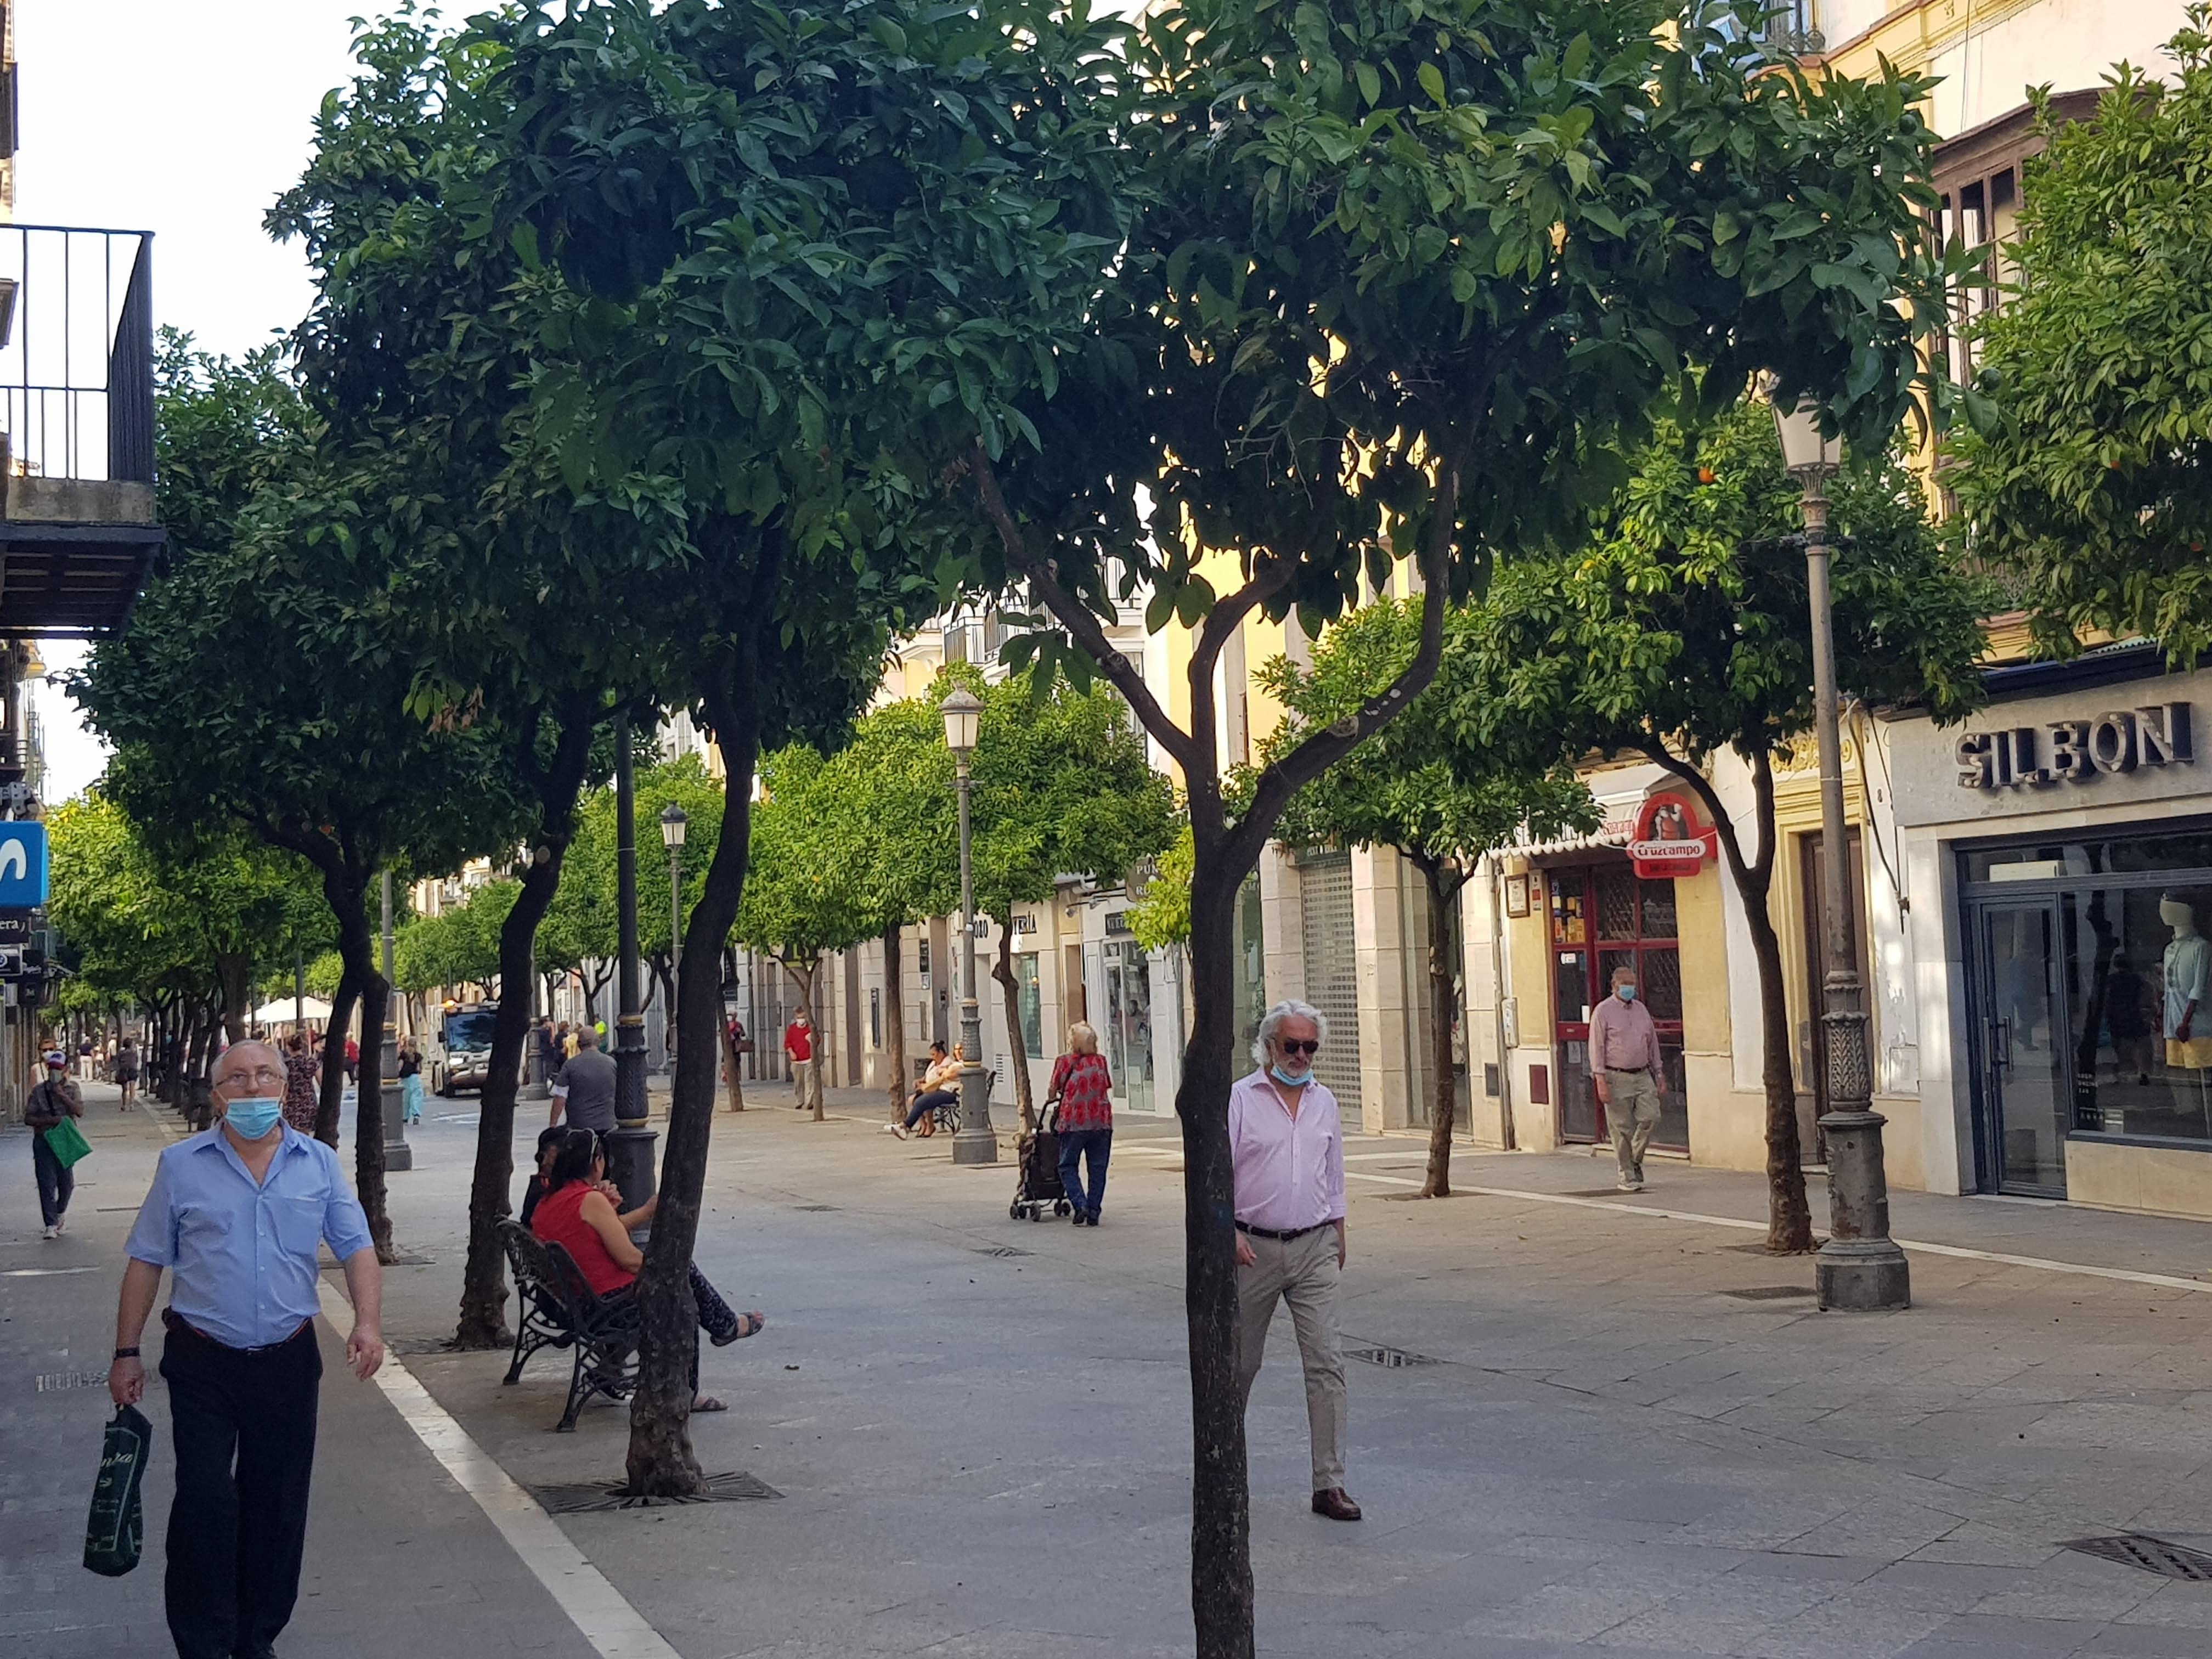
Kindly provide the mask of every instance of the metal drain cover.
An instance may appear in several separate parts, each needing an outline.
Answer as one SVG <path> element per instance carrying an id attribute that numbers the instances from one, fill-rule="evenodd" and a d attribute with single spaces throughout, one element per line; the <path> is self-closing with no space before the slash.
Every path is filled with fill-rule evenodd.
<path id="1" fill-rule="evenodd" d="M 105 1371 L 82 1371 L 79 1370 L 40 1375 L 36 1379 L 36 1392 L 42 1393 L 96 1386 L 105 1387 L 109 1375 Z"/>
<path id="2" fill-rule="evenodd" d="M 1729 1297 L 1749 1301 L 1761 1301 L 1812 1297 L 1815 1294 L 1814 1287 L 1802 1285 L 1770 1285 L 1748 1287 L 1725 1291 L 1721 1293 Z"/>
<path id="3" fill-rule="evenodd" d="M 2125 1534 L 2112 1536 L 2068 1540 L 2061 1547 L 2072 1551 L 2148 1571 L 2170 1578 L 2193 1581 L 2212 1581 L 2212 1556 L 2198 1550 L 2141 1534 Z"/>
<path id="4" fill-rule="evenodd" d="M 1387 1345 L 1375 1345 L 1349 1348 L 1345 1351 L 1349 1358 L 1388 1368 L 1399 1368 L 1430 1365 L 1441 1363 L 1436 1358 Z"/>
<path id="5" fill-rule="evenodd" d="M 836 1212 L 837 1206 L 826 1204 L 807 1204 L 793 1206 L 797 1210 L 803 1212 L 825 1213 Z"/>
<path id="6" fill-rule="evenodd" d="M 782 1494 L 746 1472 L 735 1471 L 706 1477 L 702 1492 L 689 1498 L 645 1498 L 630 1495 L 623 1481 L 531 1487 L 532 1493 L 550 1515 L 611 1511 L 697 1504 L 780 1499 Z"/>
<path id="7" fill-rule="evenodd" d="M 1033 1253 L 1018 1248 L 1000 1245 L 980 1249 L 975 1253 L 987 1256 L 1003 1259 L 1031 1256 Z"/>

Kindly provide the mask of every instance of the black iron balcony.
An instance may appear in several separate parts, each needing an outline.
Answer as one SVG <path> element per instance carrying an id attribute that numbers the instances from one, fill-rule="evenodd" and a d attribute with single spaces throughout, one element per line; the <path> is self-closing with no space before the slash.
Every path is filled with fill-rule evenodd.
<path id="1" fill-rule="evenodd" d="M 95 635 L 125 622 L 164 539 L 154 510 L 155 413 L 150 234 L 52 227 L 0 225 L 0 637 Z"/>

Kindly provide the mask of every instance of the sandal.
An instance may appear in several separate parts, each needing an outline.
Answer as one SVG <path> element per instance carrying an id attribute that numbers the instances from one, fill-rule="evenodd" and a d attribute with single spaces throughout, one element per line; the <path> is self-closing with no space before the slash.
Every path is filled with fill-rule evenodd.
<path id="1" fill-rule="evenodd" d="M 765 1314 L 756 1311 L 737 1315 L 738 1325 L 726 1332 L 712 1335 L 710 1340 L 714 1346 L 722 1346 L 757 1334 L 765 1326 Z"/>
<path id="2" fill-rule="evenodd" d="M 692 1414 L 703 1414 L 726 1412 L 727 1407 L 725 1402 L 710 1395 L 700 1394 L 695 1399 L 691 1409 Z"/>

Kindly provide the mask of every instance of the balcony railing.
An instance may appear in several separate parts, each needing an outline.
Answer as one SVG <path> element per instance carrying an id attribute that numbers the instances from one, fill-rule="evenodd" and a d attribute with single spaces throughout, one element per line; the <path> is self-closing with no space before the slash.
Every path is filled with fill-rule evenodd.
<path id="1" fill-rule="evenodd" d="M 0 417 L 10 445 L 10 469 L 17 477 L 152 483 L 154 474 L 154 383 L 150 233 L 21 225 L 0 226 Z"/>

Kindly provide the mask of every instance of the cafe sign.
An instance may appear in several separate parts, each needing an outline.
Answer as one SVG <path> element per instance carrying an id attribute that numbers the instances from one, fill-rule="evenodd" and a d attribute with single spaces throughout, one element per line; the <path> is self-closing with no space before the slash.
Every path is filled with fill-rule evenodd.
<path id="1" fill-rule="evenodd" d="M 1648 879 L 1695 877 L 1713 851 L 1714 834 L 1699 824 L 1693 805 L 1686 797 L 1670 791 L 1650 795 L 1643 802 L 1636 817 L 1633 832 L 1626 849 L 1638 876 Z"/>
<path id="2" fill-rule="evenodd" d="M 2194 763 L 2191 705 L 2183 701 L 2103 713 L 2087 719 L 2066 719 L 1991 731 L 1966 732 L 1957 738 L 1954 750 L 1959 787 L 1979 791 L 2092 783 L 2105 776 L 2131 774 L 2142 769 Z"/>

